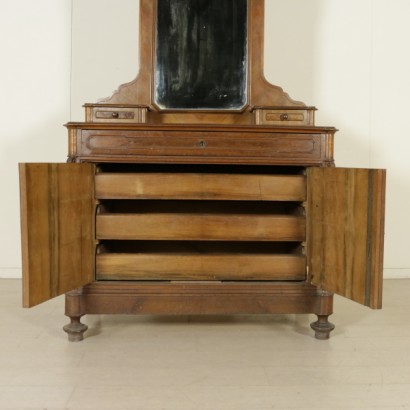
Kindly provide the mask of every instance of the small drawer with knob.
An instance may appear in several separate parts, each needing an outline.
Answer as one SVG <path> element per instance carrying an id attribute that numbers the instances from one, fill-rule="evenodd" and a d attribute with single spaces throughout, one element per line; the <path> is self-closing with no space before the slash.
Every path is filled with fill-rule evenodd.
<path id="1" fill-rule="evenodd" d="M 255 125 L 285 125 L 293 126 L 298 125 L 303 126 L 307 125 L 312 127 L 314 124 L 314 113 L 316 109 L 313 107 L 255 107 L 253 110 Z"/>
<path id="2" fill-rule="evenodd" d="M 146 123 L 147 119 L 148 107 L 135 105 L 111 105 L 89 104 L 85 104 L 86 118 L 86 122 L 103 122 L 126 123 Z"/>

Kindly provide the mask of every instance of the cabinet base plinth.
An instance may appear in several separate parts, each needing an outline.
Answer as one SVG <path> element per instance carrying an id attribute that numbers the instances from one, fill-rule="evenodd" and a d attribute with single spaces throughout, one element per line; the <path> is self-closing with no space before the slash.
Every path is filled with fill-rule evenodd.
<path id="1" fill-rule="evenodd" d="M 66 294 L 67 307 L 66 314 L 71 319 L 71 323 L 63 328 L 68 333 L 69 341 L 81 341 L 88 327 L 80 322 L 81 316 L 88 314 L 126 314 L 133 315 L 138 314 L 161 315 L 211 315 L 260 314 L 314 314 L 318 315 L 318 321 L 311 325 L 317 339 L 324 340 L 329 338 L 330 331 L 334 330 L 334 325 L 328 322 L 328 318 L 333 312 L 333 295 L 319 290 L 315 286 L 309 285 L 303 282 L 291 284 L 285 282 L 271 283 L 251 282 L 245 283 L 226 283 L 222 282 L 206 283 L 149 283 L 117 281 L 109 282 L 100 281 L 86 286 L 79 291 Z"/>

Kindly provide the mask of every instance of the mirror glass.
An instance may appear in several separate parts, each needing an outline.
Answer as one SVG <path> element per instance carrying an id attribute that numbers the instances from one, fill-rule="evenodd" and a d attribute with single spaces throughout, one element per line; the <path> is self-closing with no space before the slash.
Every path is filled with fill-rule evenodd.
<path id="1" fill-rule="evenodd" d="M 157 0 L 157 14 L 155 60 L 155 75 L 154 96 L 157 106 L 162 109 L 207 110 L 239 110 L 247 104 L 247 77 L 248 73 L 247 50 L 247 0 Z"/>

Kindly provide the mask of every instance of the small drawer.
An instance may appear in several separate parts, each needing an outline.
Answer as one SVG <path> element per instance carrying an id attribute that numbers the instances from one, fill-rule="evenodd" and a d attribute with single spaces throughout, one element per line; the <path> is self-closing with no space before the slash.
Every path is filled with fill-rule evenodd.
<path id="1" fill-rule="evenodd" d="M 315 108 L 310 107 L 305 109 L 299 108 L 295 109 L 291 107 L 285 108 L 256 107 L 253 111 L 254 112 L 255 120 L 256 125 L 303 125 L 314 126 L 314 116 Z"/>
<path id="2" fill-rule="evenodd" d="M 86 112 L 86 122 L 98 122 L 129 123 L 146 123 L 147 119 L 148 107 L 144 106 L 125 106 L 88 104 L 84 105 Z"/>

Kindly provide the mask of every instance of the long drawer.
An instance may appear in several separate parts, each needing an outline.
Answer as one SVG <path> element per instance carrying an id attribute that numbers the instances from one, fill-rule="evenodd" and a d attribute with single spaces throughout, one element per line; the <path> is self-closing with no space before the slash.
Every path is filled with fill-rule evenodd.
<path id="1" fill-rule="evenodd" d="M 76 145 L 76 153 L 79 158 L 87 158 L 96 160 L 100 157 L 109 158 L 116 161 L 134 161 L 137 157 L 139 162 L 152 162 L 159 161 L 163 163 L 168 161 L 175 162 L 192 162 L 192 158 L 201 157 L 201 163 L 240 163 L 311 164 L 319 163 L 325 159 L 328 153 L 324 150 L 329 134 L 317 133 L 313 134 L 302 133 L 268 132 L 237 132 L 227 131 L 219 133 L 213 131 L 171 130 L 162 129 L 148 130 L 81 130 L 80 137 Z"/>
<path id="2" fill-rule="evenodd" d="M 96 260 L 96 274 L 98 280 L 304 280 L 306 273 L 306 261 L 303 255 L 266 254 L 203 254 L 181 253 L 138 253 L 134 254 L 120 253 L 113 253 L 109 254 L 98 254 Z"/>
<path id="3" fill-rule="evenodd" d="M 100 199 L 176 199 L 211 200 L 247 200 L 270 201 L 306 201 L 306 178 L 302 175 L 246 175 L 224 174 L 174 173 L 101 173 L 96 175 L 95 183 L 96 197 Z"/>
<path id="4" fill-rule="evenodd" d="M 301 216 L 285 215 L 215 214 L 163 213 L 145 213 L 141 214 L 101 214 L 96 216 L 96 233 L 97 239 L 134 240 L 201 240 L 264 241 L 304 241 L 306 236 L 306 227 L 305 218 Z"/>

